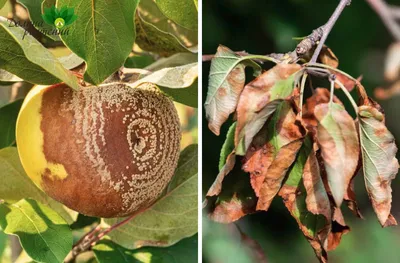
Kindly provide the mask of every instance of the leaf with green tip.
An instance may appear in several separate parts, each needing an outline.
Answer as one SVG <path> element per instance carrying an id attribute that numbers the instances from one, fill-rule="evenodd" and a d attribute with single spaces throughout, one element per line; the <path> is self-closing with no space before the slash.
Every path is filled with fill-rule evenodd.
<path id="1" fill-rule="evenodd" d="M 0 37 L 2 40 L 2 45 L 0 49 L 0 67 L 5 70 L 18 76 L 26 81 L 36 84 L 44 84 L 42 85 L 54 84 L 64 82 L 69 86 L 75 89 L 79 89 L 77 78 L 66 69 L 62 65 L 54 56 L 33 37 L 29 34 L 25 35 L 25 30 L 20 27 L 10 27 L 6 19 L 0 16 Z"/>
<path id="2" fill-rule="evenodd" d="M 135 37 L 134 14 L 139 1 L 137 0 L 124 0 L 96 1 L 95 5 L 93 1 L 87 0 L 59 0 L 56 7 L 62 7 L 64 6 L 73 7 L 78 19 L 68 27 L 69 33 L 60 35 L 62 40 L 73 52 L 86 61 L 87 67 L 84 77 L 85 81 L 95 84 L 100 84 L 107 78 L 121 67 L 131 52 Z"/>
<path id="3" fill-rule="evenodd" d="M 384 120 L 384 115 L 376 108 L 371 105 L 359 106 L 359 119 L 360 139 L 362 151 L 363 167 L 364 177 L 367 191 L 375 212 L 379 220 L 380 224 L 384 227 L 398 224 L 390 212 L 391 208 L 392 196 L 391 182 L 397 174 L 399 169 L 399 164 L 396 158 L 397 148 L 395 143 L 395 139 L 385 125 Z"/>
<path id="4" fill-rule="evenodd" d="M 14 203 L 25 198 L 31 198 L 49 206 L 60 214 L 68 223 L 72 223 L 76 220 L 78 213 L 71 210 L 56 201 L 52 199 L 34 185 L 34 184 L 26 174 L 20 162 L 17 150 L 15 147 L 9 147 L 0 150 L 0 174 L 3 183 L 0 186 L 0 198 L 10 203 Z"/>
<path id="5" fill-rule="evenodd" d="M 165 16 L 174 22 L 183 27 L 192 30 L 197 30 L 198 26 L 198 14 L 196 6 L 193 0 L 155 0 L 158 6 Z"/>
<path id="6" fill-rule="evenodd" d="M 206 208 L 208 216 L 211 220 L 221 223 L 231 223 L 236 221 L 248 214 L 254 213 L 256 210 L 257 198 L 250 184 L 250 181 L 248 175 L 242 171 L 240 157 L 235 156 L 233 151 L 227 158 L 226 163 L 218 175 L 215 181 L 208 191 L 207 196 L 208 203 Z M 218 198 L 213 198 L 214 195 Z"/>
<path id="7" fill-rule="evenodd" d="M 249 66 L 253 68 L 255 77 L 261 73 L 261 67 L 256 63 L 245 57 L 241 57 L 225 46 L 220 45 L 211 63 L 211 69 L 209 75 L 209 80 L 207 96 L 205 104 L 206 117 L 208 121 L 208 127 L 214 134 L 219 135 L 221 126 L 228 118 L 230 114 L 234 112 L 238 103 L 239 97 L 243 89 L 245 82 L 245 67 Z"/>
<path id="8" fill-rule="evenodd" d="M 56 29 L 54 25 L 54 21 L 48 20 L 47 21 L 47 16 L 43 15 L 42 8 L 43 2 L 49 2 L 49 4 L 55 5 L 55 0 L 50 1 L 48 0 L 42 1 L 44 0 L 17 0 L 18 4 L 19 3 L 27 9 L 29 16 L 30 19 L 35 28 L 46 35 L 47 36 L 54 40 L 59 41 L 60 37 L 56 33 Z"/>
<path id="9" fill-rule="evenodd" d="M 146 211 L 132 219 L 129 223 L 116 229 L 109 234 L 113 241 L 120 245 L 130 249 L 148 245 L 157 246 L 168 246 L 177 242 L 183 238 L 191 236 L 197 232 L 197 219 L 198 215 L 197 210 L 198 204 L 197 200 L 198 182 L 197 152 L 198 148 L 197 145 L 190 145 L 182 151 L 175 174 L 168 186 L 165 194 L 150 208 Z M 104 219 L 105 223 L 112 225 L 123 220 L 123 218 L 118 219 Z"/>
<path id="10" fill-rule="evenodd" d="M 303 139 L 305 131 L 301 124 L 296 121 L 296 115 L 293 109 L 291 101 L 285 101 L 280 103 L 271 119 L 266 123 L 259 133 L 255 136 L 251 146 L 247 152 L 243 164 L 243 169 L 250 174 L 251 184 L 256 194 L 259 198 L 257 205 L 257 209 L 262 210 L 267 210 L 276 194 L 278 193 L 287 172 L 292 164 L 296 160 L 296 155 L 303 143 Z"/>
<path id="11" fill-rule="evenodd" d="M 12 204 L 4 203 L 0 205 L 0 225 L 4 232 L 8 234 L 17 235 L 22 246 L 29 256 L 36 261 L 43 262 L 62 262 L 71 249 L 73 244 L 72 233 L 68 225 L 63 218 L 50 208 L 35 201 L 30 199 L 24 199 L 16 203 Z"/>
<path id="12" fill-rule="evenodd" d="M 121 263 L 145 263 L 152 262 L 175 263 L 189 263 L 197 261 L 198 253 L 198 236 L 197 234 L 189 238 L 186 238 L 172 246 L 163 248 L 151 247 L 147 247 L 134 250 L 130 250 L 113 242 L 112 240 L 107 239 L 101 240 L 92 248 L 99 263 L 112 263 L 116 262 Z"/>
<path id="13" fill-rule="evenodd" d="M 163 14 L 157 5 L 154 0 L 141 0 L 135 20 L 137 30 L 137 43 L 142 49 L 157 53 L 163 56 L 169 56 L 176 53 L 183 52 L 197 52 L 197 28 L 194 30 L 184 28 L 170 20 Z"/>
<path id="14" fill-rule="evenodd" d="M 254 137 L 261 129 L 270 116 L 274 113 L 277 107 L 281 104 L 282 100 L 290 96 L 295 88 L 295 82 L 296 72 L 300 71 L 300 66 L 296 64 L 279 64 L 261 75 L 257 78 L 245 86 L 244 90 L 240 96 L 237 108 L 237 127 L 235 136 L 236 154 L 244 156 Z"/>
<path id="15" fill-rule="evenodd" d="M 16 101 L 8 104 L 1 107 L 0 108 L 0 149 L 5 147 L 12 146 L 15 142 L 15 129 L 17 117 L 22 104 L 23 100 L 18 100 Z"/>
<path id="16" fill-rule="evenodd" d="M 317 134 L 317 140 L 321 150 L 321 155 L 323 159 L 325 168 L 327 175 L 327 179 L 330 190 L 337 206 L 340 207 L 351 180 L 355 173 L 358 164 L 360 152 L 358 136 L 353 118 L 348 114 L 344 107 L 336 103 L 324 103 L 316 106 L 314 112 L 315 116 L 318 121 Z"/>
<path id="17" fill-rule="evenodd" d="M 186 65 L 170 68 L 165 68 L 155 72 L 140 79 L 132 83 L 126 84 L 133 88 L 134 88 L 140 85 L 140 84 L 148 82 L 156 85 L 164 92 L 172 97 L 176 101 L 187 105 L 193 107 L 197 107 L 197 93 L 198 87 L 197 83 L 198 75 L 198 63 L 192 63 Z"/>
<path id="18" fill-rule="evenodd" d="M 236 122 L 235 121 L 230 127 L 226 136 L 225 142 L 224 143 L 221 149 L 220 155 L 219 166 L 219 170 L 221 170 L 225 164 L 228 156 L 234 149 L 235 148 L 234 143 L 234 138 L 236 126 Z"/>
<path id="19" fill-rule="evenodd" d="M 299 152 L 297 159 L 289 172 L 286 180 L 279 193 L 291 215 L 295 218 L 301 230 L 313 248 L 317 257 L 319 258 L 320 262 L 327 262 L 327 256 L 325 244 L 331 228 L 331 211 L 329 199 L 324 186 L 320 173 L 318 161 L 313 150 L 312 143 L 309 137 L 306 137 L 305 142 Z"/>

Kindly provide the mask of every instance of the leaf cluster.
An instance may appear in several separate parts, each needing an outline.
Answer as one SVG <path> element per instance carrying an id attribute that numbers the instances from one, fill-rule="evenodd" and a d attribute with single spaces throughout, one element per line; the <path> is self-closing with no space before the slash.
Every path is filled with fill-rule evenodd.
<path id="1" fill-rule="evenodd" d="M 383 109 L 368 96 L 360 82 L 338 69 L 338 60 L 331 50 L 325 46 L 319 57 L 319 63 L 297 62 L 281 60 L 266 56 L 236 53 L 221 45 L 212 60 L 209 78 L 209 85 L 205 108 L 210 130 L 219 135 L 220 127 L 233 114 L 234 124 L 230 127 L 224 144 L 221 150 L 220 171 L 207 193 L 207 212 L 210 219 L 222 223 L 231 223 L 248 214 L 260 211 L 267 211 L 275 197 L 281 197 L 287 209 L 296 221 L 321 262 L 328 262 L 327 251 L 335 249 L 339 244 L 342 236 L 351 230 L 346 224 L 341 209 L 344 202 L 357 217 L 362 217 L 356 201 L 354 190 L 354 179 L 361 169 L 364 177 L 366 189 L 377 217 L 383 227 L 398 224 L 390 212 L 392 199 L 390 184 L 398 172 L 399 166 L 396 156 L 397 149 L 394 138 L 385 125 Z M 310 84 L 312 95 L 307 98 L 303 97 L 309 74 L 328 79 L 331 84 L 329 88 L 315 88 Z M 357 116 L 354 120 L 334 93 L 341 89 L 353 106 Z M 254 69 L 255 79 L 246 84 L 245 69 L 248 66 Z M 277 64 L 263 73 L 260 61 L 272 61 Z M 355 102 L 349 91 L 355 88 L 358 92 L 359 102 Z"/>

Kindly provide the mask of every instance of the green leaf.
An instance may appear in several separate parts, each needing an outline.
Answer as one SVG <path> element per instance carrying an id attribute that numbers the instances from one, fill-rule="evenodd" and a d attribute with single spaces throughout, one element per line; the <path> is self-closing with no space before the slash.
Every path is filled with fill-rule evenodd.
<path id="1" fill-rule="evenodd" d="M 355 125 L 353 118 L 350 116 L 342 105 L 335 103 L 324 103 L 316 106 L 314 112 L 315 117 L 318 121 L 317 134 L 317 140 L 321 150 L 321 155 L 324 162 L 328 184 L 337 207 L 340 207 L 351 180 L 355 173 L 357 167 L 360 153 L 360 149 L 357 131 Z"/>
<path id="2" fill-rule="evenodd" d="M 172 20 L 174 22 L 180 25 L 185 28 L 192 30 L 197 30 L 198 26 L 198 14 L 196 5 L 193 0 L 155 0 L 158 6 L 165 16 Z"/>
<path id="3" fill-rule="evenodd" d="M 219 166 L 219 170 L 221 171 L 225 164 L 228 156 L 235 148 L 234 141 L 235 132 L 236 128 L 236 122 L 230 126 L 230 127 L 226 136 L 226 139 L 221 149 L 220 155 Z"/>
<path id="4" fill-rule="evenodd" d="M 137 56 L 136 55 L 127 58 L 124 64 L 124 67 L 129 68 L 138 68 L 140 69 L 145 68 L 154 63 L 154 59 L 153 57 L 149 55 L 145 55 Z"/>
<path id="5" fill-rule="evenodd" d="M 395 143 L 395 139 L 385 125 L 384 120 L 384 115 L 377 109 L 371 106 L 361 106 L 359 109 L 359 119 L 360 139 L 362 151 L 363 169 L 364 177 L 367 191 L 380 223 L 383 227 L 397 224 L 395 219 L 390 213 L 391 208 L 392 196 L 391 182 L 397 175 L 399 168 L 398 160 L 396 159 L 397 147 Z"/>
<path id="6" fill-rule="evenodd" d="M 34 184 L 26 174 L 20 162 L 20 161 L 16 147 L 9 147 L 0 150 L 0 175 L 2 179 L 2 183 L 0 185 L 0 198 L 10 203 L 13 203 L 25 198 L 31 198 L 49 206 L 56 211 L 69 223 L 73 223 L 78 215 L 79 214 L 67 208 L 61 204 L 47 196 L 47 195 L 34 185 Z"/>
<path id="7" fill-rule="evenodd" d="M 197 52 L 197 30 L 192 30 L 184 28 L 170 20 L 162 13 L 156 3 L 152 0 L 141 0 L 135 20 L 137 28 L 137 43 L 142 49 L 154 52 L 164 56 L 169 56 L 176 53 L 183 52 Z"/>
<path id="8" fill-rule="evenodd" d="M 189 64 L 172 68 L 165 68 L 148 75 L 141 79 L 132 83 L 126 84 L 133 88 L 134 88 L 140 85 L 140 84 L 148 82 L 156 85 L 164 92 L 172 97 L 176 101 L 192 107 L 197 107 L 197 93 L 198 87 L 197 83 L 198 75 L 198 63 L 193 63 Z"/>
<path id="9" fill-rule="evenodd" d="M 195 63 L 199 60 L 197 54 L 189 53 L 178 53 L 166 58 L 161 58 L 156 61 L 152 64 L 145 68 L 146 70 L 153 71 L 161 70 L 161 69 L 169 67 L 175 67 Z"/>
<path id="10" fill-rule="evenodd" d="M 8 0 L 0 0 L 0 9 L 3 8 L 7 1 Z"/>
<path id="11" fill-rule="evenodd" d="M 12 146 L 15 142 L 15 130 L 17 117 L 22 104 L 23 100 L 18 100 L 16 101 L 8 104 L 1 107 L 0 108 L 0 149 L 5 147 Z"/>
<path id="12" fill-rule="evenodd" d="M 40 0 L 17 0 L 18 4 L 19 3 L 26 8 L 29 14 L 29 17 L 31 21 L 35 28 L 47 36 L 54 40 L 60 40 L 60 38 L 57 33 L 55 26 L 44 23 L 42 15 L 42 6 L 43 2 L 51 2 L 52 5 L 55 5 L 56 0 L 44 0 L 46 1 Z"/>
<path id="13" fill-rule="evenodd" d="M 69 86 L 75 89 L 79 88 L 76 77 L 66 70 L 57 59 L 33 37 L 25 32 L 21 27 L 10 27 L 6 19 L 0 16 L 0 38 L 2 39 L 2 43 L 0 47 L 0 68 L 16 75 L 26 81 L 36 84 L 41 84 L 46 85 L 64 82 Z"/>
<path id="14" fill-rule="evenodd" d="M 197 198 L 198 187 L 197 164 L 197 145 L 190 145 L 182 151 L 175 174 L 168 186 L 164 195 L 153 206 L 143 213 L 139 215 L 125 225 L 116 229 L 109 234 L 113 241 L 120 245 L 130 249 L 148 245 L 157 246 L 166 246 L 174 244 L 183 238 L 191 236 L 197 232 L 197 209 L 198 205 Z M 103 219 L 107 224 L 112 225 L 124 219 Z"/>
<path id="15" fill-rule="evenodd" d="M 147 247 L 134 250 L 127 249 L 107 239 L 102 240 L 96 244 L 97 245 L 92 248 L 99 263 L 112 263 L 116 262 L 121 263 L 146 263 L 151 262 L 174 263 L 188 263 L 197 262 L 198 252 L 198 236 L 197 234 L 189 238 L 185 238 L 173 246 L 161 248 Z"/>
<path id="16" fill-rule="evenodd" d="M 0 70 L 0 82 L 4 82 L 9 83 L 24 81 L 22 79 L 18 77 L 13 74 L 1 69 Z"/>
<path id="17" fill-rule="evenodd" d="M 57 59 L 62 63 L 64 67 L 70 70 L 75 68 L 79 66 L 83 63 L 84 63 L 84 60 L 79 57 L 74 53 L 72 53 L 66 56 L 60 57 Z"/>
<path id="18" fill-rule="evenodd" d="M 2 260 L 3 254 L 7 246 L 8 237 L 4 232 L 0 231 L 0 260 Z"/>
<path id="19" fill-rule="evenodd" d="M 254 70 L 254 76 L 261 74 L 261 68 L 258 64 L 244 56 L 244 57 L 239 56 L 227 47 L 220 45 L 211 63 L 211 67 L 209 75 L 209 79 L 207 96 L 205 104 L 206 117 L 208 121 L 210 129 L 218 136 L 221 125 L 228 119 L 230 113 L 235 111 L 239 98 L 245 83 L 245 66 L 251 66 Z"/>
<path id="20" fill-rule="evenodd" d="M 84 77 L 85 81 L 95 84 L 100 84 L 108 77 L 115 72 L 122 66 L 129 55 L 132 49 L 135 37 L 134 15 L 139 0 L 122 0 L 98 1 L 94 2 L 89 0 L 59 0 L 56 7 L 64 7 L 62 6 L 74 7 L 75 13 L 78 17 L 76 21 L 68 27 L 69 33 L 61 35 L 62 40 L 73 52 L 86 61 L 87 67 Z"/>
<path id="21" fill-rule="evenodd" d="M 87 216 L 82 214 L 79 214 L 76 221 L 72 224 L 70 226 L 72 230 L 81 229 L 91 225 L 95 223 L 100 223 L 100 218 Z"/>
<path id="22" fill-rule="evenodd" d="M 30 199 L 24 199 L 14 204 L 0 204 L 0 225 L 5 233 L 15 235 L 19 237 L 21 245 L 30 257 L 36 261 L 42 262 L 55 263 L 62 262 L 73 246 L 72 233 L 68 225 L 63 218 L 50 208 Z"/>

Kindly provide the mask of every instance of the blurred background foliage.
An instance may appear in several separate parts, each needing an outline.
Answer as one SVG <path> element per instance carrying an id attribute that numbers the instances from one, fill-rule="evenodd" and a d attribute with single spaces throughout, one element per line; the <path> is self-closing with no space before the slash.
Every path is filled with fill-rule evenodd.
<path id="1" fill-rule="evenodd" d="M 203 54 L 214 54 L 219 44 L 225 45 L 235 51 L 246 51 L 253 54 L 263 54 L 293 51 L 298 42 L 291 38 L 305 36 L 326 22 L 338 4 L 338 0 L 323 1 L 319 0 L 221 0 L 217 1 L 203 0 Z M 331 32 L 326 43 L 339 58 L 339 68 L 355 77 L 363 76 L 362 82 L 372 97 L 375 86 L 386 86 L 383 74 L 386 50 L 394 41 L 380 19 L 364 0 L 353 0 L 350 6 L 346 8 Z M 351 232 L 343 237 L 342 242 L 336 250 L 329 253 L 329 262 L 373 263 L 378 262 L 392 263 L 400 262 L 400 227 L 382 229 L 372 209 L 364 187 L 363 176 L 359 175 L 355 181 L 357 198 L 365 220 L 357 219 L 343 206 L 343 210 L 347 224 L 351 227 Z M 267 256 L 268 262 L 318 262 L 313 251 L 299 229 L 297 224 L 286 209 L 281 198 L 277 196 L 268 212 L 261 212 L 246 217 L 238 221 L 238 225 L 245 233 L 259 242 Z M 252 262 L 248 252 L 230 226 L 213 223 L 204 218 L 203 223 L 203 246 L 204 262 L 230 262 Z M 226 133 L 232 122 L 225 123 L 218 138 L 207 127 L 207 121 L 203 119 L 203 195 L 207 191 L 218 173 L 219 151 L 225 139 Z M 400 146 L 400 125 L 399 121 L 400 103 L 400 96 L 378 102 L 385 108 L 387 124 Z M 392 182 L 393 193 L 392 214 L 400 221 L 400 177 Z M 203 103 L 206 97 L 210 63 L 206 61 L 203 65 Z M 352 114 L 352 109 L 347 100 L 338 91 L 337 93 Z M 388 3 L 400 6 L 400 0 L 388 1 Z M 273 64 L 265 64 L 263 68 L 268 69 Z"/>

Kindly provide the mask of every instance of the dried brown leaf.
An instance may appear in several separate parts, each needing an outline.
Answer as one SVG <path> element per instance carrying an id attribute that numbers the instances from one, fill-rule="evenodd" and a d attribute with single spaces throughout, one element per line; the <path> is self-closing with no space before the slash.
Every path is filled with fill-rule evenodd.
<path id="1" fill-rule="evenodd" d="M 297 64 L 279 64 L 267 71 L 253 81 L 246 85 L 240 97 L 237 109 L 237 125 L 235 137 L 236 153 L 243 156 L 246 152 L 254 137 L 261 129 L 267 120 L 274 112 L 277 106 L 286 98 L 292 94 L 294 87 L 294 73 L 300 70 L 301 66 Z"/>
<path id="2" fill-rule="evenodd" d="M 296 220 L 303 233 L 313 248 L 320 262 L 327 262 L 326 244 L 329 233 L 331 229 L 331 207 L 330 202 L 320 175 L 319 166 L 311 142 L 310 137 L 306 137 L 305 141 L 293 166 L 290 171 L 287 179 L 279 194 L 284 200 L 285 205 L 291 214 Z"/>
<path id="3" fill-rule="evenodd" d="M 293 162 L 297 151 L 301 147 L 301 142 L 297 142 L 298 149 L 295 149 L 294 145 L 286 146 L 300 139 L 304 136 L 304 129 L 300 123 L 296 120 L 296 115 L 292 108 L 292 103 L 289 101 L 283 101 L 277 108 L 273 116 L 255 137 L 244 159 L 243 170 L 250 173 L 251 180 L 251 184 L 257 196 L 261 198 L 260 190 L 265 183 L 264 191 L 269 190 L 268 183 L 272 180 L 276 180 L 276 185 L 273 187 L 278 187 L 278 189 L 268 191 L 271 196 L 263 198 L 273 198 L 279 189 L 285 173 L 290 166 L 290 161 Z M 292 150 L 294 155 L 292 159 L 284 157 Z M 287 163 L 280 162 L 281 159 L 286 159 Z M 281 177 L 278 181 L 277 177 Z M 284 149 L 282 148 L 288 146 Z"/>
<path id="4" fill-rule="evenodd" d="M 330 99 L 330 93 L 328 89 L 324 88 L 316 88 L 314 94 L 306 100 L 306 102 L 303 106 L 303 114 L 302 118 L 304 122 L 306 125 L 307 130 L 314 136 L 316 135 L 318 122 L 314 114 L 315 108 L 318 104 L 328 103 Z M 335 95 L 332 101 L 338 104 L 343 105 L 343 104 Z"/>
<path id="5" fill-rule="evenodd" d="M 209 201 L 206 209 L 208 209 L 208 215 L 211 220 L 221 223 L 231 223 L 236 221 L 246 215 L 255 212 L 255 210 L 257 199 L 251 187 L 249 177 L 241 169 L 240 161 L 236 161 L 236 165 L 229 173 L 221 185 L 220 191 L 216 199 L 208 197 Z"/>
<path id="6" fill-rule="evenodd" d="M 259 193 L 259 198 L 256 209 L 259 210 L 263 210 L 267 211 L 273 199 L 280 189 L 284 178 L 291 165 L 292 165 L 296 158 L 297 153 L 300 149 L 303 143 L 303 139 L 299 139 L 289 143 L 285 145 L 281 148 L 273 161 L 268 169 L 267 174 L 265 177 Z"/>
<path id="7" fill-rule="evenodd" d="M 208 191 L 207 194 L 208 197 L 215 196 L 219 195 L 221 191 L 222 187 L 222 183 L 224 179 L 231 171 L 234 168 L 236 160 L 236 156 L 234 152 L 233 152 L 228 155 L 228 156 L 225 164 L 217 176 L 213 184 Z"/>
<path id="8" fill-rule="evenodd" d="M 340 104 L 333 103 L 331 104 L 320 104 L 315 107 L 315 116 L 319 122 L 317 132 L 317 138 L 327 175 L 328 185 L 337 206 L 340 207 L 347 189 L 358 165 L 359 155 L 360 150 L 356 127 L 353 119 Z"/>
<path id="9" fill-rule="evenodd" d="M 399 164 L 396 158 L 397 148 L 394 137 L 386 127 L 384 121 L 384 115 L 372 104 L 370 99 L 368 104 L 359 107 L 359 118 L 360 138 L 362 149 L 363 169 L 367 192 L 369 196 L 380 223 L 384 227 L 393 225 L 397 225 L 395 218 L 390 214 L 392 198 L 391 182 L 398 173 Z"/>
<path id="10" fill-rule="evenodd" d="M 349 233 L 350 231 L 350 227 L 348 227 L 345 223 L 344 218 L 340 209 L 336 207 L 334 207 L 332 226 L 332 227 L 328 237 L 327 250 L 328 251 L 335 250 L 340 243 L 343 235 Z"/>
<path id="11" fill-rule="evenodd" d="M 319 60 L 324 64 L 330 66 L 334 68 L 337 68 L 339 64 L 339 60 L 330 48 L 324 45 L 319 55 Z"/>

